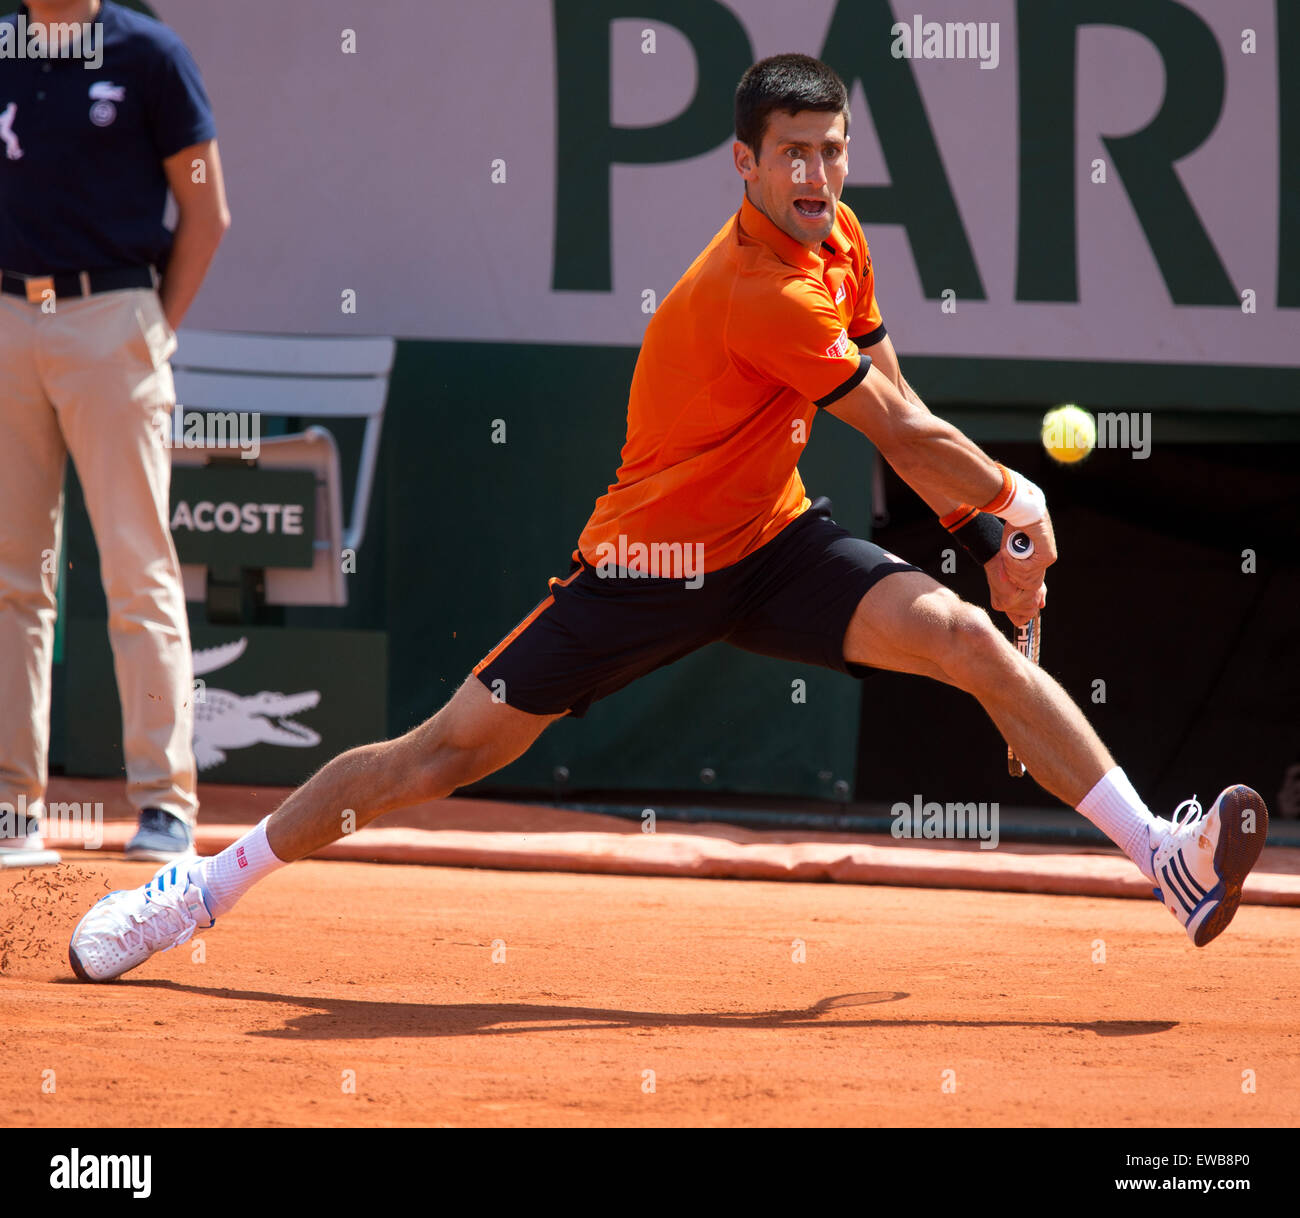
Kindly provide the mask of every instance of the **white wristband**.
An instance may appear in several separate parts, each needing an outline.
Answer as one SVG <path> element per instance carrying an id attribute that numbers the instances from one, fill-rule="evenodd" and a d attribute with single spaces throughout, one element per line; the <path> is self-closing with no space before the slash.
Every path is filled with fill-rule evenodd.
<path id="1" fill-rule="evenodd" d="M 1006 523 L 1016 527 L 1022 527 L 1036 523 L 1043 519 L 1046 514 L 1045 494 L 1035 484 L 1022 475 L 1013 472 L 1014 490 L 1011 500 L 1003 510 L 997 513 Z"/>

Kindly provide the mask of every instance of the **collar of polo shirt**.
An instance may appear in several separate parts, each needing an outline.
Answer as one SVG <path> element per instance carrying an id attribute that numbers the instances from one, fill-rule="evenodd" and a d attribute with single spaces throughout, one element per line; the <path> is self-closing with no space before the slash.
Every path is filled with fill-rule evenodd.
<path id="1" fill-rule="evenodd" d="M 746 235 L 766 245 L 783 261 L 790 265 L 818 274 L 824 270 L 826 259 L 819 253 L 808 249 L 780 228 L 756 207 L 746 195 L 743 199 L 739 215 L 740 224 Z M 832 256 L 847 257 L 851 244 L 842 228 L 837 205 L 835 222 L 831 234 L 822 242 L 821 251 Z"/>

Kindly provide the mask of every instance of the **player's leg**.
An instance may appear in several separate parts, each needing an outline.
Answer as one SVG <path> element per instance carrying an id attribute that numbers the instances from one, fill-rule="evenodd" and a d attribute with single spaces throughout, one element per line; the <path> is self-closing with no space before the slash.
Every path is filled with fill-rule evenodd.
<path id="1" fill-rule="evenodd" d="M 592 701 L 616 691 L 637 677 L 721 635 L 726 603 L 727 581 L 696 591 L 679 579 L 632 580 L 611 584 L 577 561 L 566 580 L 550 580 L 550 595 L 480 663 L 447 705 L 424 724 L 397 740 L 355 748 L 330 762 L 270 816 L 221 853 L 192 864 L 166 867 L 141 889 L 108 895 L 85 917 L 74 932 L 68 953 L 74 970 L 83 980 L 109 980 L 180 943 L 224 914 L 262 877 L 388 812 L 446 795 L 499 769 L 522 754 L 548 724 L 567 713 L 581 716 Z"/>
<path id="2" fill-rule="evenodd" d="M 829 501 L 819 501 L 754 557 L 754 571 L 729 641 L 749 650 L 862 675 L 873 666 L 924 675 L 965 690 L 977 698 L 1038 781 L 1104 831 L 1148 877 L 1197 945 L 1204 945 L 1227 925 L 1240 898 L 1240 886 L 1262 849 L 1268 813 L 1258 794 L 1244 786 L 1227 787 L 1207 814 L 1192 800 L 1190 811 L 1176 823 L 1155 819 L 1072 700 L 1051 677 L 1018 653 L 980 610 L 897 557 L 851 535 L 831 519 Z"/>
<path id="3" fill-rule="evenodd" d="M 923 573 L 904 571 L 880 581 L 862 598 L 845 634 L 844 655 L 851 663 L 929 676 L 955 686 L 975 696 L 1037 782 L 1070 806 L 1075 808 L 1116 763 L 1072 699 L 1049 674 L 1023 657 L 994 625 L 987 614 Z"/>
<path id="4" fill-rule="evenodd" d="M 361 828 L 386 813 L 447 796 L 459 788 L 487 776 L 518 758 L 559 714 L 535 715 L 495 700 L 481 681 L 471 676 L 444 707 L 424 723 L 398 739 L 357 747 L 334 758 L 269 816 L 227 848 L 188 867 L 184 877 L 200 888 L 206 912 L 213 920 L 231 911 L 242 896 L 265 876 Z"/>
<path id="5" fill-rule="evenodd" d="M 295 791 L 268 820 L 267 840 L 278 859 L 287 862 L 303 857 L 392 810 L 446 797 L 459 788 L 486 777 L 521 756 L 549 724 L 564 716 L 531 714 L 494 699 L 485 684 L 471 676 L 443 708 L 424 723 L 396 740 L 357 747 L 334 758 L 306 783 Z"/>
<path id="6" fill-rule="evenodd" d="M 566 579 L 550 581 L 550 595 L 486 657 L 448 703 L 429 720 L 397 740 L 359 747 L 335 758 L 284 802 L 267 823 L 266 839 L 277 860 L 294 861 L 387 812 L 445 796 L 487 776 L 521 756 L 548 725 L 569 712 L 580 717 L 595 698 L 606 696 L 644 673 L 685 654 L 717 634 L 712 624 L 723 615 L 720 590 L 683 591 L 681 580 L 625 580 L 622 595 L 583 564 L 576 564 Z"/>
<path id="7" fill-rule="evenodd" d="M 851 535 L 832 519 L 830 501 L 819 497 L 806 512 L 753 557 L 753 578 L 729 641 L 745 649 L 801 661 L 811 661 L 862 676 L 853 669 L 884 668 L 927 676 L 963 688 L 978 698 L 1039 782 L 1074 807 L 1115 763 L 1072 701 L 1048 675 L 1025 660 L 991 624 L 987 615 L 900 558 Z"/>
<path id="8" fill-rule="evenodd" d="M 822 497 L 757 554 L 753 584 L 729 641 L 748 650 L 818 664 L 863 676 L 868 668 L 882 668 L 928 676 L 965 689 L 978 698 L 1039 782 L 1074 807 L 1115 763 L 1064 691 L 1046 674 L 1018 654 L 981 609 L 967 603 L 925 573 L 870 542 L 855 538 L 832 519 L 830 501 Z"/>
<path id="9" fill-rule="evenodd" d="M 1156 893 L 1198 946 L 1206 945 L 1226 928 L 1240 903 L 1242 883 L 1260 856 L 1267 833 L 1267 808 L 1257 792 L 1240 784 L 1225 788 L 1207 813 L 1194 798 L 1181 805 L 1173 821 L 1154 818 L 1074 702 L 1052 677 L 1019 653 L 995 627 L 981 608 L 968 604 L 921 572 L 899 572 L 877 582 L 862 598 L 845 634 L 844 655 L 850 662 L 937 677 L 974 695 L 1038 782 L 1101 828 L 1156 886 Z"/>
<path id="10" fill-rule="evenodd" d="M 343 835 L 345 823 L 357 829 L 389 811 L 445 796 L 498 770 L 522 755 L 549 723 L 570 713 L 580 717 L 595 698 L 605 696 L 647 671 L 696 647 L 700 628 L 687 628 L 681 607 L 703 606 L 706 617 L 714 612 L 715 598 L 682 592 L 679 580 L 629 581 L 625 599 L 611 596 L 612 585 L 598 582 L 592 569 L 576 562 L 568 577 L 550 581 L 550 594 L 476 667 L 475 672 L 437 714 L 398 740 L 356 748 L 334 759 L 283 804 L 267 823 L 267 841 L 278 860 L 294 861 Z"/>
<path id="11" fill-rule="evenodd" d="M 518 758 L 557 715 L 538 716 L 495 701 L 481 681 L 472 676 L 440 711 L 419 727 L 397 740 L 355 748 L 333 759 L 268 817 L 216 856 L 167 865 L 140 889 L 110 893 L 81 920 L 69 944 L 69 960 L 78 978 L 94 981 L 114 979 L 153 955 L 178 945 L 231 910 L 245 893 L 265 876 L 389 812 L 446 795 Z"/>

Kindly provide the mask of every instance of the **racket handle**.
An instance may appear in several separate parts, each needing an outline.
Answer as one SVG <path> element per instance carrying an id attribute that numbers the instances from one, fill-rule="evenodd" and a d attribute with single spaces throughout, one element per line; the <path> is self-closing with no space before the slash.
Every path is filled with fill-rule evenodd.
<path id="1" fill-rule="evenodd" d="M 1035 548 L 1032 539 L 1022 531 L 1017 531 L 1009 536 L 1006 541 L 1005 550 L 1008 556 L 1014 559 L 1023 560 L 1032 556 Z"/>

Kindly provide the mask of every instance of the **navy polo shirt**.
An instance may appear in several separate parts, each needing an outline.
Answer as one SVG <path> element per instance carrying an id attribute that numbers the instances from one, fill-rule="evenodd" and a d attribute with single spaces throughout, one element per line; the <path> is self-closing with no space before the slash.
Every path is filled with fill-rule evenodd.
<path id="1" fill-rule="evenodd" d="M 173 236 L 163 223 L 168 187 L 162 161 L 186 147 L 216 138 L 211 108 L 195 63 L 178 36 L 158 21 L 105 0 L 95 20 L 101 27 L 98 44 L 92 42 L 82 58 L 36 58 L 0 53 L 0 269 L 28 275 L 166 264 Z M 27 6 L 0 22 L 13 27 L 14 45 Z M 87 66 L 97 47 L 103 54 L 97 69 Z"/>

